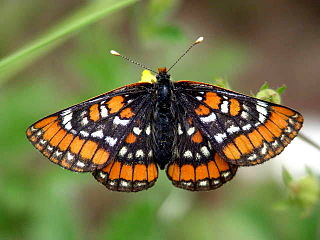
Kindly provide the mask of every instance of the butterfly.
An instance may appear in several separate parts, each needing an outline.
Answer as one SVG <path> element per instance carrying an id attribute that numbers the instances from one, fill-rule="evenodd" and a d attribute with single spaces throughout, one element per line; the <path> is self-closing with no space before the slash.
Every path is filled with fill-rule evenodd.
<path id="1" fill-rule="evenodd" d="M 29 127 L 26 132 L 27 138 L 40 152 L 54 163 L 74 172 L 91 172 L 95 179 L 112 191 L 135 192 L 148 189 L 154 185 L 158 177 L 158 169 L 165 170 L 168 177 L 176 187 L 192 191 L 204 191 L 216 189 L 232 179 L 240 166 L 251 166 L 262 163 L 279 154 L 297 135 L 304 121 L 301 114 L 290 108 L 261 100 L 209 84 L 191 81 L 183 81 L 171 82 L 167 68 L 159 68 L 154 82 L 140 82 L 118 88 L 43 118 Z"/>

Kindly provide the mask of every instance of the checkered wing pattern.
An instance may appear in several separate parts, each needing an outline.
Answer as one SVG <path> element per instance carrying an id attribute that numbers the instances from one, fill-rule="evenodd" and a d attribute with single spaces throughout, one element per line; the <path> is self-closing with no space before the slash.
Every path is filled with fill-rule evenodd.
<path id="1" fill-rule="evenodd" d="M 149 89 L 152 88 L 152 84 L 146 83 L 139 83 L 126 86 L 112 91 L 81 103 L 51 115 L 37 122 L 28 128 L 26 133 L 28 138 L 31 142 L 39 151 L 53 162 L 67 169 L 77 172 L 91 172 L 105 167 L 118 153 L 124 140 L 131 132 L 137 122 L 136 119 L 141 117 L 146 110 L 146 103 L 150 102 L 151 96 Z"/>
<path id="2" fill-rule="evenodd" d="M 183 106 L 185 106 L 185 111 L 191 116 L 195 124 L 210 141 L 213 147 L 222 158 L 229 163 L 240 166 L 248 166 L 262 163 L 282 152 L 283 150 L 298 133 L 303 123 L 303 117 L 297 112 L 289 108 L 264 101 L 211 85 L 202 83 L 187 81 L 180 81 L 175 84 L 177 101 Z"/>
<path id="3" fill-rule="evenodd" d="M 150 123 L 151 121 L 152 105 L 147 103 L 144 110 L 143 117 L 141 117 L 135 121 L 133 127 L 127 134 L 124 139 L 121 147 L 114 159 L 106 165 L 103 169 L 97 170 L 93 173 L 95 178 L 109 189 L 115 191 L 134 192 L 146 189 L 153 186 L 158 176 L 158 168 L 154 161 L 151 143 L 152 138 L 151 135 L 151 128 Z"/>
<path id="4" fill-rule="evenodd" d="M 210 139 L 205 135 L 191 115 L 186 112 L 183 105 L 178 104 L 177 109 L 179 119 L 177 127 L 177 143 L 175 157 L 172 162 L 170 162 L 167 168 L 167 175 L 174 185 L 177 187 L 193 191 L 202 191 L 211 190 L 220 187 L 226 182 L 232 179 L 236 172 L 237 166 L 229 163 L 222 159 L 215 149 L 214 149 Z"/>

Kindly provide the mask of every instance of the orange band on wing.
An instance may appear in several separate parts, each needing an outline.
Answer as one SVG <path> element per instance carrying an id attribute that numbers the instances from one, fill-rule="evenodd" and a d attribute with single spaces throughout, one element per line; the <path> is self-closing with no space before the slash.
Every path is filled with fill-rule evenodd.
<path id="1" fill-rule="evenodd" d="M 133 133 L 129 133 L 125 140 L 125 142 L 130 144 L 136 142 L 136 137 Z"/>
<path id="2" fill-rule="evenodd" d="M 186 164 L 181 166 L 181 180 L 188 181 L 194 181 L 195 177 L 195 175 L 194 166 L 193 166 L 190 164 Z"/>
<path id="3" fill-rule="evenodd" d="M 278 106 L 272 106 L 272 109 L 277 112 L 281 113 L 287 116 L 292 116 L 296 113 L 295 112 L 287 108 Z"/>
<path id="4" fill-rule="evenodd" d="M 256 146 L 256 148 L 261 146 L 264 140 L 260 133 L 256 130 L 255 130 L 251 132 L 247 135 L 254 146 L 255 148 Z"/>
<path id="5" fill-rule="evenodd" d="M 136 164 L 134 168 L 134 174 L 133 181 L 140 181 L 147 180 L 147 172 L 146 165 L 142 164 Z"/>
<path id="6" fill-rule="evenodd" d="M 120 175 L 121 165 L 121 163 L 117 161 L 115 162 L 114 162 L 110 171 L 109 178 L 113 180 L 116 179 L 118 179 Z"/>
<path id="7" fill-rule="evenodd" d="M 234 142 L 238 148 L 241 152 L 243 154 L 248 154 L 252 152 L 253 148 L 253 147 L 250 141 L 246 136 L 247 135 L 241 135 L 237 137 L 234 140 Z"/>
<path id="8" fill-rule="evenodd" d="M 107 102 L 106 103 L 109 109 L 110 109 L 110 113 L 114 113 L 119 111 L 124 105 L 123 100 L 124 102 L 124 97 L 120 96 L 117 96 L 113 97 Z"/>
<path id="9" fill-rule="evenodd" d="M 217 165 L 220 171 L 225 171 L 230 170 L 230 168 L 227 162 L 222 159 L 219 154 L 216 153 L 214 158 Z"/>
<path id="10" fill-rule="evenodd" d="M 157 177 L 157 169 L 155 164 L 149 164 L 148 167 L 148 182 L 150 182 L 156 179 Z"/>
<path id="11" fill-rule="evenodd" d="M 110 154 L 105 150 L 101 148 L 97 150 L 94 156 L 92 161 L 94 162 L 92 163 L 99 165 L 103 164 L 107 162 Z"/>
<path id="12" fill-rule="evenodd" d="M 89 118 L 93 121 L 98 121 L 100 118 L 99 105 L 97 104 L 92 105 L 89 109 L 90 113 L 89 111 Z"/>
<path id="13" fill-rule="evenodd" d="M 67 133 L 64 129 L 60 129 L 56 134 L 50 141 L 51 146 L 57 146 L 66 135 Z"/>
<path id="14" fill-rule="evenodd" d="M 202 135 L 199 130 L 192 136 L 191 140 L 196 143 L 200 143 L 204 140 L 203 139 Z"/>
<path id="15" fill-rule="evenodd" d="M 51 116 L 53 117 L 49 117 L 42 120 L 38 122 L 33 126 L 36 128 L 41 128 L 51 123 L 57 119 L 59 117 L 55 116 Z"/>
<path id="16" fill-rule="evenodd" d="M 70 145 L 70 149 L 73 153 L 78 154 L 81 148 L 85 141 L 86 140 L 80 139 L 78 136 L 76 137 L 75 138 Z"/>
<path id="17" fill-rule="evenodd" d="M 126 119 L 130 118 L 135 115 L 131 108 L 127 108 L 123 109 L 120 113 L 120 117 L 123 118 L 128 118 Z"/>
<path id="18" fill-rule="evenodd" d="M 98 146 L 98 144 L 96 142 L 89 140 L 87 141 L 86 141 L 81 150 L 80 154 L 83 159 L 91 159 L 93 156 Z"/>
<path id="19" fill-rule="evenodd" d="M 228 158 L 234 160 L 240 159 L 241 155 L 241 154 L 235 145 L 236 144 L 230 143 L 228 145 L 224 147 L 223 151 L 224 153 L 227 157 Z"/>
<path id="20" fill-rule="evenodd" d="M 211 178 L 215 178 L 215 179 L 220 177 L 220 174 L 218 169 L 215 163 L 213 162 L 215 161 L 209 161 L 208 164 L 209 177 Z"/>
<path id="21" fill-rule="evenodd" d="M 205 95 L 206 99 L 204 100 L 204 104 L 205 103 L 209 106 L 214 109 L 219 109 L 219 105 L 221 101 L 221 97 L 219 97 L 216 93 L 212 92 L 207 92 Z"/>
<path id="22" fill-rule="evenodd" d="M 231 116 L 235 116 L 239 114 L 240 110 L 240 105 L 239 101 L 233 98 L 229 100 L 230 104 L 230 114 Z"/>
<path id="23" fill-rule="evenodd" d="M 168 174 L 172 179 L 174 181 L 179 181 L 180 179 L 180 167 L 178 165 L 174 163 L 175 164 L 170 164 L 168 170 Z"/>
<path id="24" fill-rule="evenodd" d="M 61 128 L 58 124 L 58 122 L 54 122 L 48 129 L 48 131 L 47 129 L 43 135 L 43 138 L 46 140 L 50 140 Z"/>
<path id="25" fill-rule="evenodd" d="M 67 149 L 74 138 L 74 135 L 69 133 L 70 134 L 67 134 L 59 144 L 58 147 L 61 151 L 65 151 Z"/>
<path id="26" fill-rule="evenodd" d="M 196 167 L 196 180 L 202 180 L 209 177 L 208 173 L 208 169 L 206 165 L 200 165 Z"/>
<path id="27" fill-rule="evenodd" d="M 132 181 L 133 179 L 133 166 L 131 165 L 124 164 L 122 167 L 121 171 L 120 178 L 124 179 L 128 181 Z"/>
<path id="28" fill-rule="evenodd" d="M 210 113 L 210 109 L 203 105 L 199 105 L 199 107 L 195 109 L 196 114 L 199 115 L 208 115 Z"/>

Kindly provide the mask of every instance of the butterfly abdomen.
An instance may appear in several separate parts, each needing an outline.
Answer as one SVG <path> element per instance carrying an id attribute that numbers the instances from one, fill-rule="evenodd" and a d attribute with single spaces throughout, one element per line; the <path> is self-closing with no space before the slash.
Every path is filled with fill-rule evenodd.
<path id="1" fill-rule="evenodd" d="M 161 169 L 165 169 L 164 168 L 169 161 L 170 162 L 173 156 L 173 149 L 175 144 L 175 140 L 176 132 L 175 134 L 176 119 L 174 113 L 172 104 L 173 98 L 173 87 L 168 74 L 164 73 L 158 75 L 158 81 L 156 84 L 156 88 L 155 109 L 154 109 L 152 126 L 153 130 L 153 149 L 155 160 L 158 164 Z"/>

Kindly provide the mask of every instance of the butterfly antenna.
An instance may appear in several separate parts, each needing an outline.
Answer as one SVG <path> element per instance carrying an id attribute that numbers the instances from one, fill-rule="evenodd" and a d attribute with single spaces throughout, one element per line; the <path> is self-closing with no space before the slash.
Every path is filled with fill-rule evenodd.
<path id="1" fill-rule="evenodd" d="M 124 56 L 117 52 L 113 50 L 111 50 L 110 53 L 115 56 L 119 56 L 128 61 L 139 66 L 140 67 L 144 69 L 146 69 L 156 74 L 158 74 L 157 72 L 145 66 L 140 63 L 133 60 L 125 56 Z"/>
<path id="2" fill-rule="evenodd" d="M 203 37 L 199 37 L 196 41 L 192 43 L 190 47 L 177 59 L 175 63 L 171 66 L 167 72 L 169 72 L 182 58 L 196 45 L 202 42 L 204 38 Z"/>

